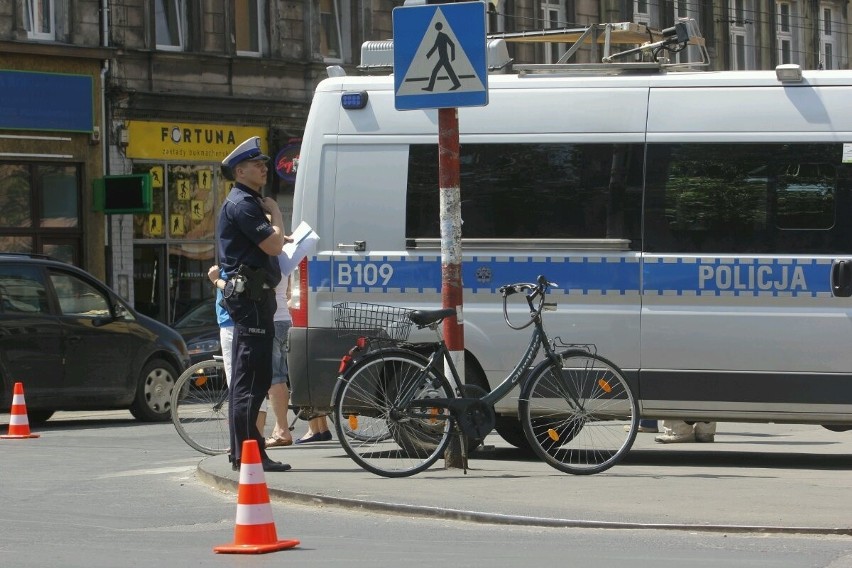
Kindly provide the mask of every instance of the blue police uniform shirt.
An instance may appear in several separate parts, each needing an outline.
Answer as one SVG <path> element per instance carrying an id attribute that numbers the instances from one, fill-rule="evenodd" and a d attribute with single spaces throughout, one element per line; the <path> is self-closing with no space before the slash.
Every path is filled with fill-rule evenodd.
<path id="1" fill-rule="evenodd" d="M 265 283 L 273 289 L 281 280 L 281 272 L 276 256 L 269 256 L 259 248 L 259 244 L 274 233 L 274 229 L 267 219 L 260 202 L 261 195 L 240 183 L 236 183 L 224 202 L 219 215 L 217 231 L 220 265 L 223 272 L 229 277 L 235 273 L 240 265 L 244 264 L 254 269 L 263 268 L 266 274 Z"/>
<path id="2" fill-rule="evenodd" d="M 222 304 L 223 298 L 223 291 L 217 287 L 215 305 L 215 309 L 217 318 L 217 322 L 220 328 L 223 327 L 233 327 L 234 323 L 229 314 Z M 227 279 L 227 275 L 220 269 L 219 277 L 223 279 Z"/>

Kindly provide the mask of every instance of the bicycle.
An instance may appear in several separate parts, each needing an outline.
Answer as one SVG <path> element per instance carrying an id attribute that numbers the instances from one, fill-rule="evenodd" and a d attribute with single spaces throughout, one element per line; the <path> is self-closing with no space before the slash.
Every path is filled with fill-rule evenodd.
<path id="1" fill-rule="evenodd" d="M 229 396 L 222 357 L 215 355 L 213 359 L 199 362 L 189 367 L 176 381 L 171 397 L 171 413 L 172 421 L 180 437 L 190 446 L 200 452 L 211 455 L 227 453 L 229 448 L 228 407 Z M 294 430 L 295 422 L 299 419 L 308 420 L 314 416 L 303 415 L 300 408 L 291 405 L 287 408 L 295 413 L 289 428 L 290 432 Z M 350 432 L 344 424 L 343 431 L 347 436 L 358 436 L 358 433 Z M 328 417 L 333 422 L 334 417 Z"/>
<path id="2" fill-rule="evenodd" d="M 462 383 L 438 327 L 443 320 L 456 314 L 455 309 L 417 310 L 351 302 L 335 305 L 335 325 L 341 333 L 362 330 L 363 334 L 341 362 L 340 375 L 333 394 L 334 421 L 343 450 L 363 469 L 384 477 L 405 477 L 424 471 L 434 464 L 447 448 L 451 435 L 458 435 L 465 459 L 466 439 L 482 439 L 493 429 L 496 419 L 494 404 L 508 395 L 516 385 L 521 387 L 518 410 L 526 438 L 537 455 L 554 468 L 570 474 L 592 474 L 605 471 L 620 461 L 631 448 L 638 429 L 638 401 L 620 368 L 597 353 L 593 345 L 562 344 L 558 337 L 551 341 L 544 330 L 542 312 L 555 309 L 555 303 L 544 302 L 547 289 L 558 286 L 540 275 L 536 283 L 519 283 L 501 287 L 504 318 L 508 326 L 518 330 L 534 325 L 528 346 L 515 367 L 491 393 Z M 438 339 L 428 358 L 414 350 L 414 345 L 406 342 L 411 325 L 434 330 Z M 529 322 L 515 326 L 509 319 L 508 297 L 523 292 L 529 308 Z M 344 424 L 359 436 L 344 436 L 341 428 Z M 529 370 L 542 348 L 545 358 Z M 452 385 L 440 366 L 450 370 Z M 370 346 L 377 339 L 380 347 Z"/>
<path id="3" fill-rule="evenodd" d="M 228 387 L 225 379 L 224 364 L 220 355 L 211 360 L 202 361 L 192 365 L 183 372 L 176 382 L 171 394 L 171 411 L 172 421 L 180 437 L 193 448 L 205 454 L 214 455 L 227 453 L 229 446 Z"/>

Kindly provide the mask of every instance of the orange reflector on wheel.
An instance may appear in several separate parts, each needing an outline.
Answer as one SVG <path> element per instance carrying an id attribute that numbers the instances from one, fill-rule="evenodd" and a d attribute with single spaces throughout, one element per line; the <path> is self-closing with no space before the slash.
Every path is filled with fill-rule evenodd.
<path id="1" fill-rule="evenodd" d="M 611 385 L 604 379 L 602 378 L 598 380 L 598 381 L 599 386 L 607 393 L 611 393 L 612 389 Z"/>
<path id="2" fill-rule="evenodd" d="M 207 381 L 207 379 L 208 379 L 206 375 L 200 375 L 194 379 L 194 382 L 195 386 L 200 387 L 204 385 Z"/>
<path id="3" fill-rule="evenodd" d="M 357 415 L 351 413 L 348 417 L 348 423 L 351 430 L 357 430 L 358 426 L 358 419 Z"/>
<path id="4" fill-rule="evenodd" d="M 547 430 L 548 435 L 554 442 L 558 442 L 559 440 L 559 435 L 553 428 Z"/>

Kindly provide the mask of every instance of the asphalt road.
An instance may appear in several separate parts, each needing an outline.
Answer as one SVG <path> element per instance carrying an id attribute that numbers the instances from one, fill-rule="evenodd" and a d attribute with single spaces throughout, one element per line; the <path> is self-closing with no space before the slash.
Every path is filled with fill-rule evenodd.
<path id="1" fill-rule="evenodd" d="M 576 528 L 555 528 L 456 521 L 440 515 L 388 514 L 356 506 L 336 507 L 330 499 L 274 497 L 271 505 L 279 537 L 300 539 L 298 549 L 250 558 L 213 554 L 212 547 L 232 542 L 236 508 L 234 492 L 216 490 L 202 480 L 198 470 L 221 458 L 205 458 L 180 441 L 170 424 L 139 424 L 125 412 L 107 413 L 60 413 L 42 429 L 40 439 L 0 441 L 0 565 L 4 568 L 154 566 L 280 566 L 282 562 L 310 566 L 382 567 L 426 559 L 439 565 L 469 564 L 479 566 L 555 565 L 585 563 L 591 566 L 676 567 L 852 567 L 852 541 L 847 535 L 781 534 L 730 531 Z M 788 518 L 808 516 L 798 503 L 832 485 L 840 510 L 846 508 L 849 456 L 829 438 L 819 440 L 818 431 L 778 429 L 763 436 L 766 453 L 745 452 L 740 463 L 734 461 L 736 449 L 719 445 L 716 452 L 686 446 L 639 448 L 631 460 L 606 474 L 584 478 L 561 475 L 542 464 L 505 448 L 473 461 L 471 472 L 433 470 L 399 484 L 358 471 L 334 443 L 274 450 L 294 464 L 294 472 L 266 475 L 271 488 L 298 490 L 308 487 L 329 495 L 346 495 L 365 501 L 381 494 L 388 503 L 397 495 L 420 496 L 434 508 L 459 509 L 486 495 L 512 515 L 515 503 L 529 500 L 540 485 L 549 501 L 572 504 L 565 510 L 579 514 L 586 494 L 590 506 L 596 499 L 604 512 L 617 508 L 654 510 L 656 498 L 646 485 L 664 487 L 678 480 L 697 482 L 711 494 L 720 495 L 738 486 L 789 478 L 793 491 L 777 498 L 788 501 Z M 679 507 L 699 512 L 704 501 L 676 491 Z M 722 465 L 713 465 L 712 455 L 723 456 Z M 9 418 L 0 414 L 0 426 L 4 431 Z M 652 436 L 639 439 L 642 447 Z M 826 506 L 813 502 L 812 510 Z"/>

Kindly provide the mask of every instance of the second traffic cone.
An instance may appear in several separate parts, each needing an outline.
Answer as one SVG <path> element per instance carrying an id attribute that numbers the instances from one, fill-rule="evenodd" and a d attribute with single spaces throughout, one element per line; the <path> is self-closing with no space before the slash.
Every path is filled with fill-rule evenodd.
<path id="1" fill-rule="evenodd" d="M 38 438 L 40 434 L 32 434 L 30 431 L 22 383 L 17 381 L 14 385 L 12 404 L 10 414 L 10 421 L 7 435 L 0 435 L 0 438 L 7 439 Z"/>
<path id="2" fill-rule="evenodd" d="M 234 544 L 213 547 L 215 553 L 265 553 L 292 548 L 300 544 L 300 540 L 278 540 L 266 483 L 257 442 L 256 440 L 247 440 L 243 442 L 241 460 Z"/>

